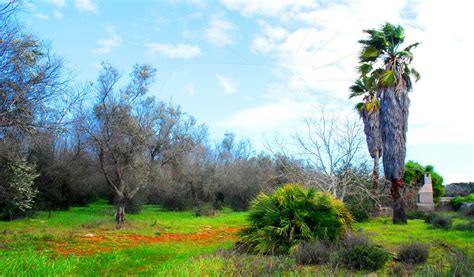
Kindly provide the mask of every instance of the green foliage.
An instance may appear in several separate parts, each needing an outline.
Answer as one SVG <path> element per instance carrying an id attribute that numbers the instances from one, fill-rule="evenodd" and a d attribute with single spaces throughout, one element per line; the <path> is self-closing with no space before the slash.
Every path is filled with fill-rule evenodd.
<path id="1" fill-rule="evenodd" d="M 18 216 L 24 215 L 27 210 L 31 209 L 34 202 L 33 199 L 37 193 L 37 190 L 33 187 L 34 181 L 38 176 L 35 171 L 34 167 L 23 159 L 19 159 L 15 160 L 4 160 L 0 165 L 0 218 L 5 219 L 12 219 Z"/>
<path id="2" fill-rule="evenodd" d="M 327 193 L 320 193 L 312 189 L 308 190 L 297 184 L 288 184 L 277 189 L 273 195 L 260 194 L 254 201 L 248 217 L 250 226 L 241 231 L 239 245 L 251 252 L 270 254 L 287 253 L 294 247 L 303 242 L 318 240 L 326 240 L 333 241 L 344 236 L 350 228 L 352 221 L 352 217 L 349 211 L 345 208 L 343 203 Z"/>
<path id="3" fill-rule="evenodd" d="M 472 193 L 467 196 L 464 197 L 460 196 L 455 197 L 451 200 L 451 204 L 455 210 L 459 210 L 459 207 L 460 209 L 462 203 L 474 203 L 474 193 Z"/>
<path id="4" fill-rule="evenodd" d="M 428 217 L 430 215 L 426 212 L 416 210 L 414 211 L 409 211 L 407 214 L 407 218 L 410 219 L 417 219 L 426 220 Z"/>
<path id="5" fill-rule="evenodd" d="M 428 258 L 429 253 L 429 249 L 428 245 L 421 243 L 410 243 L 412 244 L 404 245 L 399 249 L 398 253 L 398 257 L 399 261 L 400 261 L 407 264 L 421 264 L 426 262 Z"/>
<path id="6" fill-rule="evenodd" d="M 297 264 L 306 265 L 313 265 L 324 264 L 329 262 L 331 257 L 331 247 L 329 243 L 325 242 L 318 241 L 313 243 L 305 243 L 301 244 L 297 251 L 295 256 Z"/>
<path id="7" fill-rule="evenodd" d="M 373 244 L 369 238 L 365 236 L 360 235 L 352 235 L 343 241 L 341 243 L 338 248 L 338 261 L 345 265 L 348 268 L 352 270 L 369 270 L 374 271 L 379 269 L 383 267 L 387 261 L 389 257 L 386 251 L 382 248 Z"/>
<path id="8" fill-rule="evenodd" d="M 465 223 L 458 224 L 454 226 L 455 229 L 461 231 L 467 231 L 474 232 L 474 222 L 468 222 L 470 223 L 467 223 L 463 224 Z"/>
<path id="9" fill-rule="evenodd" d="M 440 215 L 437 215 L 432 218 L 430 222 L 433 228 L 446 229 L 450 229 L 452 225 L 452 219 L 448 217 Z"/>
<path id="10" fill-rule="evenodd" d="M 405 164 L 405 168 L 404 181 L 411 186 L 422 186 L 424 181 L 424 173 L 427 172 L 431 173 L 433 191 L 434 201 L 438 203 L 440 199 L 445 193 L 445 188 L 443 184 L 444 180 L 442 176 L 433 169 L 435 168 L 431 165 L 424 166 L 417 162 L 410 160 Z"/>

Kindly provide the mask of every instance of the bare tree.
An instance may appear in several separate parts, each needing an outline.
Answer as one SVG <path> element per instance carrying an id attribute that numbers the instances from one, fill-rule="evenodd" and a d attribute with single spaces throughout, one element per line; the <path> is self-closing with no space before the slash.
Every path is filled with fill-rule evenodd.
<path id="1" fill-rule="evenodd" d="M 366 163 L 366 158 L 362 153 L 364 142 L 359 124 L 354 120 L 340 116 L 333 112 L 328 112 L 324 107 L 320 107 L 319 113 L 312 117 L 304 118 L 305 130 L 298 132 L 294 135 L 294 144 L 288 147 L 289 144 L 282 141 L 277 141 L 268 149 L 277 149 L 282 154 L 274 156 L 278 159 L 282 157 L 295 157 L 299 162 L 287 163 L 281 163 L 292 180 L 317 188 L 321 191 L 330 193 L 342 200 L 347 196 L 356 193 L 370 193 L 367 187 L 360 184 L 357 180 L 358 167 Z"/>

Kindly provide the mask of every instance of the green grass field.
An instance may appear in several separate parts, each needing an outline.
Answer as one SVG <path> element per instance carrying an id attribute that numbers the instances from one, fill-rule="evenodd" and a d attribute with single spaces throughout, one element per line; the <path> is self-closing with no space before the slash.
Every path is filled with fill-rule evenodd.
<path id="1" fill-rule="evenodd" d="M 161 211 L 157 206 L 146 206 L 139 215 L 127 215 L 127 225 L 118 231 L 115 227 L 113 207 L 101 202 L 83 208 L 73 208 L 68 211 L 53 212 L 48 219 L 48 213 L 38 213 L 36 217 L 9 222 L 0 222 L 0 276 L 20 275 L 29 276 L 68 275 L 93 276 L 102 275 L 133 275 L 190 276 L 248 275 L 253 274 L 296 276 L 303 275 L 330 275 L 333 269 L 328 267 L 310 267 L 296 266 L 291 257 L 280 257 L 245 255 L 238 255 L 230 251 L 239 229 L 246 225 L 246 213 L 225 210 L 212 217 L 195 217 L 192 212 L 175 212 Z M 367 223 L 355 224 L 354 229 L 370 234 L 374 241 L 390 251 L 395 252 L 401 244 L 417 241 L 429 243 L 431 249 L 428 263 L 432 265 L 441 263 L 453 249 L 474 249 L 474 236 L 472 232 L 463 231 L 431 229 L 427 224 L 420 220 L 412 220 L 406 226 L 393 226 L 388 219 L 376 219 Z M 393 263 L 389 262 L 379 273 L 387 275 Z M 348 274 L 344 269 L 338 269 L 338 275 Z M 464 220 L 455 218 L 455 224 Z"/>

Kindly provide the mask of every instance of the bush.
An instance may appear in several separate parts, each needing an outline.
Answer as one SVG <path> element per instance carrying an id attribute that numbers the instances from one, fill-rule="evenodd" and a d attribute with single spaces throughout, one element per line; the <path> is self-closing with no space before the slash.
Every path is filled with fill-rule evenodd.
<path id="1" fill-rule="evenodd" d="M 387 261 L 389 257 L 386 251 L 382 248 L 373 244 L 367 236 L 357 235 L 352 235 L 348 237 L 348 238 L 341 242 L 338 248 L 338 261 L 345 265 L 348 268 L 352 270 L 368 270 L 375 271 L 383 267 Z"/>
<path id="2" fill-rule="evenodd" d="M 295 256 L 297 264 L 306 265 L 315 265 L 327 263 L 330 261 L 331 253 L 331 248 L 329 242 L 323 242 L 319 241 L 314 243 L 302 243 L 297 251 Z"/>
<path id="3" fill-rule="evenodd" d="M 431 224 L 433 228 L 444 229 L 448 229 L 451 227 L 452 223 L 452 219 L 448 217 L 440 216 L 442 215 L 437 215 L 431 220 Z"/>
<path id="4" fill-rule="evenodd" d="M 434 219 L 441 216 L 436 213 L 432 212 L 429 212 L 425 214 L 424 222 L 430 224 L 431 224 Z"/>
<path id="5" fill-rule="evenodd" d="M 453 198 L 450 202 L 454 209 L 455 210 L 459 210 L 459 207 L 460 209 L 462 203 L 474 203 L 474 193 L 472 193 L 467 196 L 463 197 L 459 196 Z"/>
<path id="6" fill-rule="evenodd" d="M 426 262 L 429 254 L 429 249 L 427 245 L 426 244 L 418 243 L 410 243 L 412 244 L 405 245 L 400 248 L 398 252 L 398 258 L 400 262 L 407 264 L 421 264 Z"/>
<path id="7" fill-rule="evenodd" d="M 461 231 L 469 231 L 474 232 L 474 222 L 470 222 L 470 223 L 463 224 L 459 224 L 455 225 L 455 229 Z"/>
<path id="8" fill-rule="evenodd" d="M 413 219 L 417 219 L 426 220 L 428 217 L 429 216 L 428 213 L 421 211 L 411 211 L 407 213 L 407 218 L 413 220 Z"/>
<path id="9" fill-rule="evenodd" d="M 353 218 L 342 202 L 327 193 L 319 193 L 312 189 L 308 190 L 297 184 L 288 184 L 277 189 L 273 195 L 260 194 L 254 201 L 248 217 L 251 226 L 241 231 L 239 245 L 241 249 L 264 254 L 273 254 L 288 253 L 292 248 L 305 241 L 324 240 L 333 241 L 343 237 L 350 228 Z"/>

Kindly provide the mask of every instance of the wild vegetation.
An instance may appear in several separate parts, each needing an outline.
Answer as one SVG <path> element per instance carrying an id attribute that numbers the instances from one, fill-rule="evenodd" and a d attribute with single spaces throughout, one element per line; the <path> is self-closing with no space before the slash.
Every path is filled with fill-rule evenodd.
<path id="1" fill-rule="evenodd" d="M 411 67 L 412 51 L 419 43 L 403 46 L 405 38 L 403 27 L 387 23 L 379 29 L 365 30 L 359 64 L 360 78 L 350 87 L 351 97 L 363 97 L 356 107 L 363 125 L 323 106 L 303 120 L 305 128 L 295 133 L 291 142 L 279 140 L 266 141 L 267 151 L 257 152 L 248 141 L 228 132 L 217 142 L 211 141 L 207 126 L 173 104 L 159 99 L 153 88 L 157 69 L 148 64 L 136 64 L 127 77 L 109 62 L 103 62 L 96 81 L 78 83 L 48 45 L 25 29 L 16 16 L 23 4 L 17 0 L 0 3 L 0 221 L 0 275 L 24 274 L 36 276 L 51 275 L 232 275 L 341 275 L 376 273 L 382 275 L 473 275 L 473 253 L 469 251 L 474 245 L 472 209 L 465 212 L 428 213 L 415 211 L 416 191 L 422 186 L 425 172 L 431 173 L 436 201 L 444 194 L 443 178 L 431 165 L 425 166 L 413 161 L 405 163 L 409 97 L 413 78 L 418 81 L 419 73 Z M 471 195 L 454 198 L 451 203 L 456 211 L 464 203 L 474 202 Z M 381 213 L 381 206 L 393 206 L 392 222 Z M 382 159 L 384 178 L 379 173 L 379 160 Z"/>
<path id="2" fill-rule="evenodd" d="M 311 274 L 338 274 L 345 277 L 351 271 L 336 258 L 315 266 L 311 265 L 301 266 L 297 265 L 294 255 L 277 256 L 239 253 L 234 250 L 239 231 L 250 223 L 246 221 L 249 212 L 236 212 L 226 209 L 210 217 L 196 217 L 192 211 L 166 211 L 157 206 L 144 205 L 140 214 L 129 214 L 123 228 L 117 230 L 113 215 L 116 209 L 105 201 L 91 203 L 86 207 L 74 207 L 67 211 L 39 212 L 35 217 L 0 223 L 0 275 L 9 275 L 27 271 L 29 275 L 115 275 L 132 274 L 167 275 L 207 275 L 214 276 L 231 274 L 236 275 L 282 275 L 290 273 Z M 409 220 L 408 225 L 392 225 L 389 218 L 377 218 L 364 223 L 355 223 L 353 229 L 370 236 L 374 244 L 382 247 L 391 256 L 382 268 L 375 271 L 380 275 L 389 275 L 394 270 L 410 270 L 420 275 L 429 275 L 436 271 L 439 276 L 462 269 L 464 273 L 458 276 L 469 276 L 469 271 L 472 275 L 474 236 L 468 231 L 433 229 L 422 220 Z M 429 254 L 426 263 L 409 268 L 405 266 L 395 257 L 404 246 L 415 241 L 429 245 Z M 455 224 L 467 223 L 466 219 L 457 216 L 453 219 Z M 334 257 L 337 249 L 330 249 L 330 256 Z M 366 275 L 369 271 L 354 271 Z"/>

